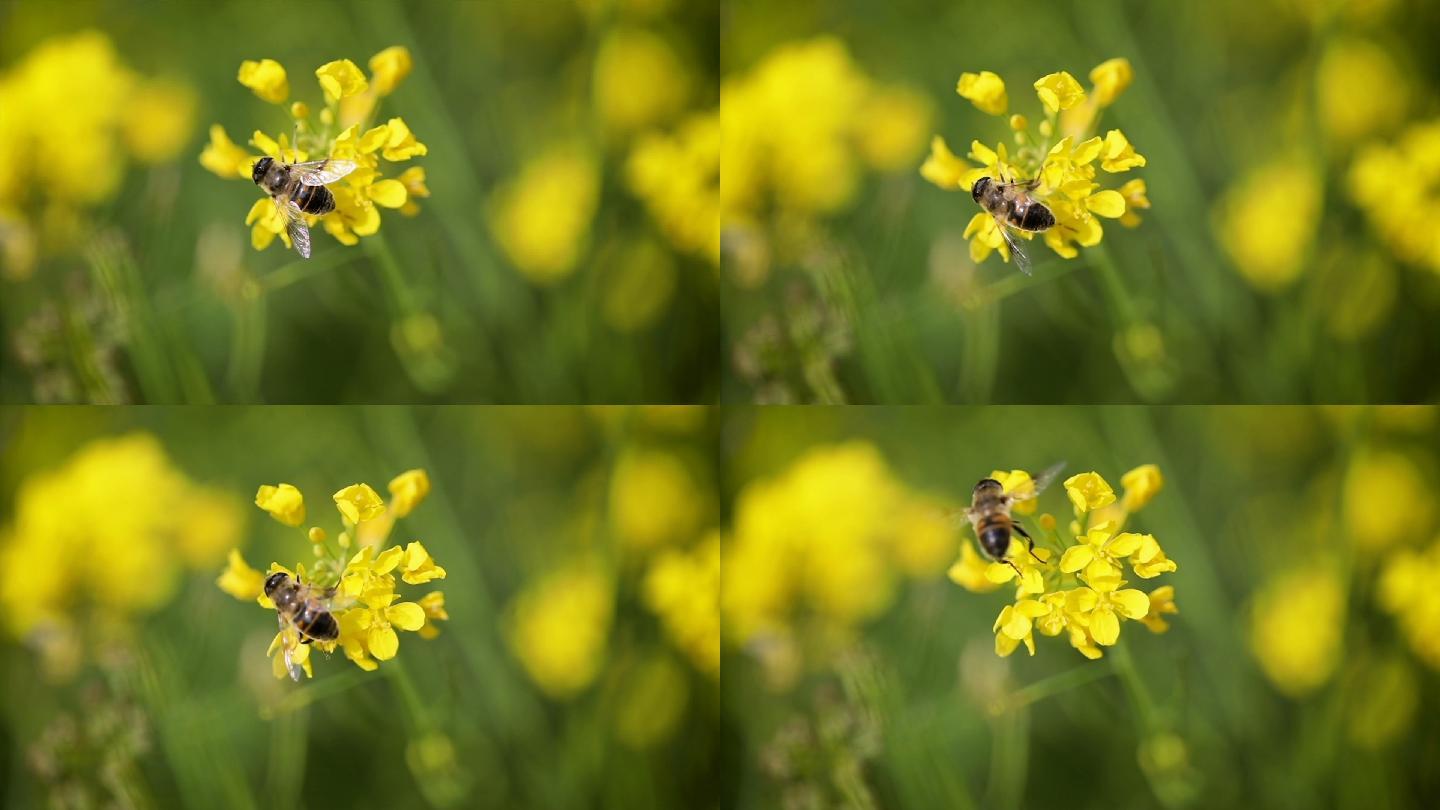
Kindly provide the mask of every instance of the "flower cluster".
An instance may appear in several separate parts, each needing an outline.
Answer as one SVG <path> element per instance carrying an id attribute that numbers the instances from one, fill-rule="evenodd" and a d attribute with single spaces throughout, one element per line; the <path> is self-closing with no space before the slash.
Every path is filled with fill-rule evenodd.
<path id="1" fill-rule="evenodd" d="M 409 514 L 429 494 L 428 474 L 418 469 L 404 472 L 389 483 L 391 498 L 388 504 L 367 484 L 353 484 L 332 495 L 344 526 L 332 545 L 325 529 L 313 525 L 306 533 L 316 559 L 308 571 L 302 562 L 291 569 L 274 562 L 265 573 L 250 567 L 236 550 L 231 550 L 228 565 L 216 582 L 229 595 L 274 611 L 275 606 L 262 590 L 268 573 L 284 572 L 309 588 L 314 595 L 325 600 L 340 629 L 338 639 L 303 644 L 294 625 L 284 623 L 269 648 L 274 676 L 284 678 L 291 663 L 313 678 L 310 651 L 314 646 L 329 654 L 340 646 L 348 659 L 367 672 L 377 669 L 378 662 L 394 658 L 400 645 L 397 630 L 416 632 L 423 638 L 432 638 L 439 633 L 433 622 L 448 619 L 443 592 L 432 591 L 415 601 L 400 601 L 396 580 L 419 586 L 447 576 L 419 540 L 383 549 L 396 520 Z M 307 521 L 303 494 L 291 484 L 262 485 L 254 503 L 286 526 L 299 527 Z"/>
<path id="2" fill-rule="evenodd" d="M 1416 224 L 1414 218 L 1396 212 L 1420 212 L 1434 210 L 1440 203 L 1440 119 L 1410 125 L 1393 143 L 1373 142 L 1360 149 L 1349 171 L 1347 187 L 1353 200 L 1362 210 L 1370 226 L 1398 259 L 1440 274 L 1440 236 L 1434 228 Z"/>
<path id="3" fill-rule="evenodd" d="M 601 187 L 601 167 L 589 148 L 577 143 L 559 143 L 546 146 L 522 165 L 517 176 L 501 183 L 490 195 L 487 206 L 487 219 L 498 244 L 508 259 L 522 275 L 537 285 L 553 285 L 571 276 L 588 249 L 591 226 L 600 201 Z"/>
<path id="4" fill-rule="evenodd" d="M 805 644 L 821 658 L 840 646 L 859 624 L 878 615 L 891 605 L 900 577 L 928 578 L 940 575 L 955 552 L 957 535 L 946 515 L 947 505 L 938 498 L 912 490 L 895 476 L 878 450 L 867 442 L 854 442 L 811 449 L 777 477 L 748 482 L 737 497 L 731 535 L 723 553 L 726 572 L 720 587 L 725 636 L 759 655 L 775 680 L 783 683 L 796 673 L 784 670 Z"/>
<path id="5" fill-rule="evenodd" d="M 1440 576 L 1440 537 L 1424 550 L 1406 549 L 1388 554 L 1380 579 L 1379 598 L 1382 608 L 1394 615 L 1405 637 L 1418 657 L 1433 669 L 1440 670 L 1440 592 L 1433 586 Z"/>
<path id="6" fill-rule="evenodd" d="M 659 554 L 647 573 L 644 584 L 645 604 L 661 618 L 667 634 L 674 644 L 685 652 L 699 670 L 718 679 L 721 667 L 719 600 L 721 565 L 719 534 L 715 531 L 692 550 L 670 549 Z"/>
<path id="7" fill-rule="evenodd" d="M 670 241 L 679 248 L 706 258 L 718 267 L 720 247 L 719 213 L 721 132 L 718 112 L 695 114 L 672 133 L 652 132 L 640 138 L 630 153 L 626 167 L 627 183 L 632 192 L 641 199 Z"/>
<path id="8" fill-rule="evenodd" d="M 1092 86 L 1088 94 L 1071 74 L 1063 71 L 1047 75 L 1033 83 L 1046 115 L 1035 127 L 1022 113 L 1007 117 L 1015 147 L 1013 152 L 1001 141 L 993 149 L 978 140 L 972 141 L 967 157 L 978 167 L 954 155 L 940 135 L 932 140 L 932 152 L 920 170 L 923 177 L 943 189 L 969 192 L 981 176 L 1004 182 L 1036 182 L 1030 196 L 1044 203 L 1055 215 L 1056 225 L 1043 233 L 1045 242 L 1054 252 L 1067 259 L 1078 256 L 1078 248 L 1098 245 L 1105 235 L 1097 217 L 1117 219 L 1131 228 L 1140 222 L 1135 210 L 1150 208 L 1145 181 L 1136 177 L 1115 190 L 1101 187 L 1096 170 L 1116 175 L 1147 164 L 1120 129 L 1109 129 L 1102 138 L 1097 129 L 1103 113 L 1131 83 L 1134 74 L 1128 61 L 1119 57 L 1100 64 L 1090 74 Z M 1010 108 L 1005 82 L 993 72 L 962 73 L 956 91 L 987 115 L 1004 116 Z M 972 217 L 965 231 L 973 261 L 980 262 L 997 249 L 1008 262 L 1010 250 L 993 216 L 981 210 Z"/>
<path id="9" fill-rule="evenodd" d="M 13 522 L 0 531 L 0 606 L 6 631 L 15 637 L 34 641 L 53 668 L 63 673 L 72 669 L 81 651 L 79 633 L 86 628 L 118 623 L 132 615 L 153 612 L 171 599 L 184 569 L 213 567 L 243 535 L 244 514 L 240 504 L 223 493 L 195 483 L 173 465 L 158 440 L 146 433 L 92 441 L 57 469 L 25 477 L 15 497 Z"/>
<path id="10" fill-rule="evenodd" d="M 534 682 L 547 694 L 562 699 L 575 696 L 593 681 L 603 664 L 613 617 L 615 596 L 613 579 L 597 560 L 582 559 L 546 574 L 528 586 L 509 607 L 506 623 L 507 640 L 512 650 Z"/>
<path id="11" fill-rule="evenodd" d="M 40 254 L 83 244 L 84 211 L 112 198 L 119 190 L 128 156 L 143 163 L 163 163 L 172 159 L 189 141 L 197 100 L 193 88 L 171 79 L 142 77 L 123 63 L 107 35 L 94 30 L 46 40 L 0 76 L 0 241 L 0 275 L 19 280 L 30 275 Z"/>
<path id="12" fill-rule="evenodd" d="M 1091 660 L 1103 657 L 1103 647 L 1117 644 L 1123 620 L 1141 620 L 1152 632 L 1164 632 L 1169 626 L 1165 616 L 1176 612 L 1173 586 L 1162 586 L 1149 592 L 1123 587 L 1126 565 L 1137 578 L 1148 580 L 1178 569 L 1153 535 L 1123 531 L 1130 516 L 1145 506 L 1163 486 L 1163 478 L 1156 465 L 1143 465 L 1123 475 L 1124 496 L 1118 498 L 1108 482 L 1096 472 L 1079 473 L 1063 482 L 1076 517 L 1069 525 L 1069 540 L 1059 531 L 1054 517 L 1043 513 L 1037 521 L 1036 546 L 1032 551 L 1018 536 L 1013 537 L 1005 561 L 985 561 L 968 542 L 962 546 L 960 559 L 950 568 L 951 580 L 973 592 L 986 592 L 1014 582 L 1015 602 L 1004 607 L 994 623 L 996 654 L 1008 657 L 1022 642 L 1032 656 L 1035 652 L 1034 629 L 1049 637 L 1065 634 L 1073 647 Z M 1009 493 L 1025 494 L 1035 485 L 1028 473 L 996 471 L 991 476 Z M 1011 514 L 1017 518 L 1033 512 L 1036 503 L 1031 499 L 1018 503 Z"/>
<path id="13" fill-rule="evenodd" d="M 315 115 L 307 103 L 297 100 L 284 107 L 293 123 L 292 133 L 273 137 L 257 129 L 248 141 L 254 148 L 277 160 L 292 162 L 330 158 L 350 160 L 358 165 L 353 172 L 329 187 L 335 198 L 335 210 L 322 218 L 306 215 L 310 227 L 322 220 L 326 231 L 344 245 L 356 245 L 360 237 L 374 235 L 382 225 L 378 207 L 397 209 L 406 216 L 419 213 L 415 198 L 429 197 L 424 167 L 411 166 L 394 178 L 383 178 L 381 160 L 398 164 L 429 152 L 399 116 L 376 124 L 381 100 L 392 93 L 412 69 L 412 57 L 406 48 L 393 45 L 370 58 L 370 79 L 348 58 L 327 63 L 315 71 L 326 104 Z M 251 180 L 255 156 L 234 143 L 220 124 L 210 128 L 210 142 L 199 157 L 203 166 L 222 178 Z M 287 72 L 277 61 L 264 59 L 243 61 L 237 79 L 268 104 L 285 105 L 291 98 Z M 284 218 L 267 196 L 253 203 L 245 223 L 252 226 L 251 243 L 258 250 L 268 247 L 278 235 L 289 247 Z"/>

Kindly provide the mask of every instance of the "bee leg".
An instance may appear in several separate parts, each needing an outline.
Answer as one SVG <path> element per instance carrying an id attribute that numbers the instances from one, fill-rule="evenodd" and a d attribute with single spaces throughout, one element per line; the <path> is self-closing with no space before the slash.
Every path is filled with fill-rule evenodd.
<path id="1" fill-rule="evenodd" d="M 1023 575 L 1019 568 L 1015 564 L 1012 560 L 1007 559 L 1003 561 L 1015 571 L 1017 579 L 1023 579 Z"/>
<path id="2" fill-rule="evenodd" d="M 313 639 L 308 636 L 302 636 L 300 644 L 308 644 L 312 643 Z"/>
<path id="3" fill-rule="evenodd" d="M 1034 553 L 1035 543 L 1033 539 L 1018 521 L 1012 522 L 1012 528 L 1027 541 L 1029 554 L 1040 562 L 1045 562 Z"/>

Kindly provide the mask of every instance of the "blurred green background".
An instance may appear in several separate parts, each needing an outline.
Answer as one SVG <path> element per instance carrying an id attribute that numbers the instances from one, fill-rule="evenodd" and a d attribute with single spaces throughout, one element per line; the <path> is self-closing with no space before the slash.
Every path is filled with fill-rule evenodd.
<path id="1" fill-rule="evenodd" d="M 1434 375 L 1420 372 L 1440 362 L 1440 251 L 1427 218 L 1440 197 L 1437 29 L 1440 5 L 1428 0 L 1232 0 L 1159 3 L 1127 0 L 1044 3 L 812 0 L 781 4 L 738 0 L 725 4 L 721 66 L 726 138 L 722 220 L 726 401 L 895 403 L 1318 402 L 1427 402 L 1440 395 Z M 1106 113 L 1099 132 L 1120 127 L 1148 164 L 1113 179 L 1145 178 L 1152 206 L 1133 230 L 1106 220 L 1104 242 L 1066 261 L 1035 240 L 1033 279 L 991 256 L 976 267 L 961 234 L 977 208 L 965 193 L 941 191 L 918 175 L 934 134 L 963 157 L 972 143 L 1012 142 L 1004 118 L 987 116 L 955 93 L 961 72 L 994 71 L 1007 85 L 1010 111 L 1041 119 L 1032 81 L 1065 69 L 1089 89 L 1091 68 L 1115 56 L 1130 60 L 1135 80 Z"/>
<path id="2" fill-rule="evenodd" d="M 7 408 L 0 411 L 0 604 L 5 605 L 0 657 L 0 803 L 7 807 L 577 807 L 660 808 L 711 806 L 721 782 L 718 766 L 718 550 L 713 456 L 716 416 L 702 408 Z M 274 678 L 265 651 L 277 628 L 271 613 L 230 597 L 215 585 L 232 543 L 258 569 L 313 560 L 305 527 L 341 528 L 329 494 L 357 481 L 383 492 L 390 477 L 413 467 L 429 471 L 430 497 L 396 523 L 390 543 L 422 541 L 448 576 L 420 587 L 399 584 L 406 599 L 441 589 L 449 615 L 433 640 L 403 633 L 398 656 L 365 673 L 340 654 L 312 656 L 314 679 L 298 684 Z M 258 485 L 284 481 L 304 492 L 309 514 L 301 527 L 285 527 L 249 503 Z"/>
<path id="3" fill-rule="evenodd" d="M 715 232 L 718 165 L 716 5 L 668 0 L 241 3 L 38 2 L 7 0 L 0 4 L 0 220 L 0 402 L 282 402 L 699 402 L 715 397 L 718 338 Z M 400 115 L 430 152 L 395 167 L 424 166 L 431 195 L 413 218 L 385 209 L 380 232 L 346 248 L 317 226 L 309 262 L 278 244 L 254 252 L 244 219 L 260 191 L 245 181 L 217 178 L 197 161 L 214 123 L 253 156 L 252 131 L 291 135 L 285 107 L 268 105 L 235 80 L 242 60 L 274 59 L 287 69 L 291 97 L 322 108 L 315 68 L 348 58 L 365 71 L 372 55 L 397 44 L 409 49 L 414 69 L 382 103 L 381 120 Z"/>
<path id="4" fill-rule="evenodd" d="M 736 806 L 752 808 L 1274 807 L 1421 808 L 1439 795 L 1440 605 L 1433 592 L 1439 565 L 1440 414 L 1433 408 L 874 407 L 727 409 L 722 460 L 726 534 L 723 583 L 725 772 L 735 774 Z M 1037 653 L 997 657 L 992 622 L 1013 597 L 1012 585 L 986 595 L 963 590 L 945 576 L 972 532 L 955 528 L 945 510 L 969 504 L 971 487 L 993 470 L 1038 469 L 1067 460 L 1066 475 L 1096 470 L 1120 492 L 1121 474 L 1144 463 L 1159 465 L 1165 485 L 1125 528 L 1155 536 L 1179 570 L 1126 587 L 1173 585 L 1178 612 L 1161 635 L 1127 620 L 1119 641 L 1101 660 L 1086 660 L 1061 637 L 1035 636 Z M 1039 510 L 1068 523 L 1071 509 L 1059 485 L 1040 496 Z M 1038 539 L 1039 515 L 1024 519 Z"/>

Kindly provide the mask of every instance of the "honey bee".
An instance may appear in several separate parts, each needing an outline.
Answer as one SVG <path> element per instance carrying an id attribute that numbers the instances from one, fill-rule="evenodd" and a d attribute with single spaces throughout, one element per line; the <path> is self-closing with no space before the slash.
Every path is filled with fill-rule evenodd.
<path id="1" fill-rule="evenodd" d="M 1055 216 L 1045 204 L 1033 198 L 1029 194 L 1041 183 L 1038 176 L 1028 181 L 998 182 L 985 175 L 976 180 L 972 188 L 972 196 L 977 203 L 994 218 L 996 226 L 1008 245 L 1018 267 L 1027 275 L 1031 274 L 1029 259 L 1017 238 L 1010 232 L 1009 228 L 1034 233 L 1044 232 L 1056 224 Z"/>
<path id="2" fill-rule="evenodd" d="M 349 160 L 331 159 L 289 164 L 267 156 L 259 159 L 252 168 L 252 178 L 272 199 L 285 220 L 287 232 L 293 245 L 303 258 L 309 258 L 311 254 L 310 235 L 303 214 L 322 216 L 335 209 L 334 195 L 324 186 L 342 178 L 354 171 L 356 163 Z"/>
<path id="3" fill-rule="evenodd" d="M 1030 486 L 1006 494 L 1001 483 L 993 478 L 982 479 L 974 487 L 971 507 L 964 513 L 970 522 L 982 552 L 992 560 L 1016 566 L 1006 557 L 1013 532 L 1027 541 L 1030 552 L 1034 557 L 1034 541 L 1028 533 L 1011 515 L 1011 510 L 1015 504 L 1036 498 L 1063 470 L 1065 463 L 1061 462 L 1050 467 L 1033 480 Z"/>
<path id="4" fill-rule="evenodd" d="M 329 609 L 329 600 L 334 596 L 334 589 L 319 591 L 284 572 L 277 572 L 270 575 L 264 583 L 264 593 L 275 604 L 282 635 L 284 660 L 292 679 L 299 681 L 303 672 L 301 666 L 293 661 L 292 654 L 298 644 L 308 644 L 314 641 L 335 641 L 339 635 L 339 626 Z"/>

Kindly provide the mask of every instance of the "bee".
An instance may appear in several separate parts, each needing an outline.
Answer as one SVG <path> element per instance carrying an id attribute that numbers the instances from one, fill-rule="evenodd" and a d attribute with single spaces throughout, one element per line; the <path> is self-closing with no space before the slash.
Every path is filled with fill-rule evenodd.
<path id="1" fill-rule="evenodd" d="M 338 181 L 355 170 L 357 164 L 351 160 L 330 159 L 290 164 L 267 156 L 259 159 L 252 168 L 252 180 L 272 198 L 286 223 L 287 232 L 293 245 L 303 258 L 309 258 L 311 254 L 310 234 L 303 215 L 324 216 L 335 209 L 335 197 L 324 185 Z"/>
<path id="2" fill-rule="evenodd" d="M 972 504 L 965 513 L 970 522 L 982 552 L 990 559 L 1017 567 L 1006 557 L 1013 532 L 1027 541 L 1031 555 L 1039 559 L 1034 553 L 1034 541 L 1021 524 L 1012 517 L 1011 510 L 1015 504 L 1036 498 L 1063 470 L 1065 463 L 1060 461 L 1033 479 L 1031 486 L 1007 494 L 1000 482 L 991 478 L 982 479 L 975 485 L 972 496 Z"/>
<path id="3" fill-rule="evenodd" d="M 292 678 L 297 681 L 301 680 L 302 668 L 292 660 L 292 654 L 297 644 L 309 644 L 314 641 L 335 641 L 339 635 L 339 625 L 329 609 L 329 600 L 334 596 L 334 589 L 319 591 L 284 572 L 277 572 L 270 575 L 264 583 L 264 593 L 275 604 L 284 645 L 283 652 L 286 666 Z"/>
<path id="4" fill-rule="evenodd" d="M 1053 212 L 1043 203 L 1033 198 L 1029 194 L 1041 183 L 1038 176 L 1028 181 L 998 182 L 985 175 L 976 180 L 972 188 L 972 196 L 977 203 L 994 218 L 996 226 L 1008 245 L 1018 267 L 1027 275 L 1031 274 L 1030 263 L 1018 239 L 1010 232 L 1009 228 L 1034 233 L 1044 232 L 1057 224 Z"/>

